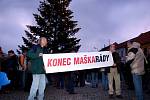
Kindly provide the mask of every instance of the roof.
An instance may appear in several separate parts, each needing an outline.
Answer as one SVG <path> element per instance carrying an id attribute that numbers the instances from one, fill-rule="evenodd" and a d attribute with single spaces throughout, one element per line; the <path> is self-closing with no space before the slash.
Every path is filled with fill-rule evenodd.
<path id="1" fill-rule="evenodd" d="M 138 42 L 142 45 L 150 43 L 150 31 L 147 32 L 143 33 L 142 33 L 137 37 L 131 39 L 126 41 L 121 43 L 117 45 L 117 49 L 122 48 L 126 48 L 127 44 L 126 46 L 127 42 L 128 41 L 133 41 Z M 106 50 L 110 47 L 108 46 L 106 47 L 101 49 L 101 51 Z M 115 41 L 115 43 L 116 43 L 116 42 Z"/>

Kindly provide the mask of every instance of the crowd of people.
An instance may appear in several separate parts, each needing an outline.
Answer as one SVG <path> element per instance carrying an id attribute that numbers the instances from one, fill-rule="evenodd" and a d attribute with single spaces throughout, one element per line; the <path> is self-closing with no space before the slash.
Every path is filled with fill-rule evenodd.
<path id="1" fill-rule="evenodd" d="M 26 49 L 23 50 L 22 53 L 17 56 L 13 50 L 9 50 L 7 54 L 3 53 L 1 46 L 0 49 L 0 92 L 3 93 L 8 93 L 14 90 L 18 90 L 19 89 L 29 92 L 28 100 L 34 100 L 35 96 L 39 100 L 43 100 L 44 96 L 44 92 L 46 87 L 46 85 L 50 85 L 54 86 L 59 89 L 64 89 L 70 94 L 76 94 L 75 89 L 75 87 L 83 87 L 87 84 L 89 84 L 92 88 L 96 88 L 99 86 L 99 82 L 101 82 L 104 91 L 108 91 L 109 97 L 111 99 L 115 97 L 121 99 L 123 98 L 121 84 L 122 86 L 122 81 L 124 81 L 128 87 L 128 89 L 132 89 L 136 91 L 135 92 L 137 100 L 142 100 L 144 99 L 143 92 L 150 93 L 149 82 L 150 84 L 150 66 L 149 64 L 150 58 L 149 54 L 145 56 L 140 46 L 140 43 L 136 42 L 131 42 L 130 40 L 127 44 L 128 50 L 126 58 L 126 62 L 121 62 L 121 59 L 119 55 L 116 50 L 117 45 L 113 44 L 111 44 L 109 50 L 112 54 L 114 62 L 113 66 L 111 66 L 103 68 L 96 69 L 92 69 L 77 71 L 58 73 L 50 74 L 46 74 L 45 71 L 42 57 L 44 53 L 45 54 L 53 53 L 52 51 L 48 51 L 47 47 L 47 40 L 45 37 L 41 37 L 36 45 L 34 44 L 32 48 L 30 50 Z M 70 51 L 70 50 L 64 52 L 68 53 L 68 52 L 72 53 L 77 52 L 74 50 Z M 5 83 L 4 81 L 5 78 Z"/>

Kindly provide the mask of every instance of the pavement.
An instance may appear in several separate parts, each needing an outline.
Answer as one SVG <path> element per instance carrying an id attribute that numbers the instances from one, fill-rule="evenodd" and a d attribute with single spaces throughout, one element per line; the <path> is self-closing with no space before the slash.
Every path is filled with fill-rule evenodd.
<path id="1" fill-rule="evenodd" d="M 84 87 L 77 87 L 76 86 L 75 91 L 77 94 L 69 94 L 64 90 L 66 89 L 56 89 L 56 88 L 51 86 L 47 86 L 45 92 L 45 100 L 135 100 L 135 92 L 132 90 L 128 90 L 126 87 L 126 85 L 122 85 L 122 93 L 123 99 L 113 98 L 115 99 L 110 99 L 108 95 L 108 91 L 104 91 L 102 88 L 101 84 L 99 84 L 98 88 L 92 88 L 88 85 L 87 85 Z M 0 100 L 27 100 L 27 98 L 29 94 L 28 92 L 24 92 L 23 90 L 15 90 L 13 91 L 8 94 L 0 94 Z M 146 98 L 143 100 L 150 100 L 150 95 L 146 94 L 144 94 L 144 98 Z"/>

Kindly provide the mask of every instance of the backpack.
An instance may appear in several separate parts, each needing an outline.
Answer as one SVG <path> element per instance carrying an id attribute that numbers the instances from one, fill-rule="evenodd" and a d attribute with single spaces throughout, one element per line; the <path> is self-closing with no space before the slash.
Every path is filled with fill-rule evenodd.
<path id="1" fill-rule="evenodd" d="M 24 63 L 25 65 L 25 57 L 23 54 L 19 55 L 18 59 L 19 69 L 19 70 L 23 70 L 24 65 L 23 67 Z"/>

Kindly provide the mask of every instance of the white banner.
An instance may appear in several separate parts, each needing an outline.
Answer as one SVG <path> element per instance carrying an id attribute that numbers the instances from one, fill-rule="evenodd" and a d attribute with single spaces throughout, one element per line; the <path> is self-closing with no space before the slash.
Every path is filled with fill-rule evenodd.
<path id="1" fill-rule="evenodd" d="M 45 67 L 46 73 L 50 73 L 63 72 L 79 70 L 90 69 L 104 67 L 112 66 L 114 64 L 112 54 L 110 51 L 103 51 L 101 52 L 92 52 L 76 53 L 68 53 L 52 54 L 45 54 L 43 55 L 43 59 Z"/>

